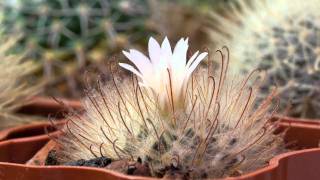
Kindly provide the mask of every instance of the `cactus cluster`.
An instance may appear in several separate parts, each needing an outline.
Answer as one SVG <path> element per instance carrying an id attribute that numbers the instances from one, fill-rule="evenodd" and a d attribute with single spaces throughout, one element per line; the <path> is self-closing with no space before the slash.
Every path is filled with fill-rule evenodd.
<path id="1" fill-rule="evenodd" d="M 266 80 L 260 92 L 260 97 L 265 97 L 269 89 L 274 85 L 278 87 L 281 102 L 280 107 L 283 111 L 289 108 L 289 115 L 294 117 L 315 118 L 320 118 L 320 113 L 318 110 L 320 106 L 320 14 L 318 10 L 320 7 L 320 0 L 311 0 L 303 2 L 297 0 L 291 1 L 286 0 L 272 1 L 266 1 L 253 0 L 249 1 L 236 1 L 239 3 L 230 4 L 229 11 L 229 17 L 223 17 L 217 14 L 213 14 L 215 27 L 218 23 L 221 30 L 214 30 L 210 32 L 216 45 L 220 43 L 229 46 L 234 53 L 233 70 L 237 73 L 244 73 L 253 68 L 260 68 L 267 72 Z"/>
<path id="2" fill-rule="evenodd" d="M 129 162 L 121 166 L 109 165 L 105 167 L 125 173 L 133 173 L 130 164 L 137 163 L 148 167 L 149 175 L 157 177 L 192 179 L 217 178 L 240 175 L 265 165 L 271 157 L 283 150 L 283 141 L 281 135 L 275 135 L 274 131 L 277 127 L 277 123 L 269 121 L 272 115 L 268 113 L 274 108 L 272 104 L 274 93 L 269 96 L 255 110 L 254 103 L 259 84 L 247 85 L 248 79 L 260 77 L 254 71 L 245 80 L 235 79 L 226 76 L 228 67 L 227 54 L 222 55 L 219 72 L 214 74 L 212 65 L 197 68 L 186 81 L 180 78 L 185 69 L 178 66 L 185 66 L 184 61 L 188 47 L 187 40 L 180 40 L 175 48 L 171 57 L 171 48 L 165 39 L 161 46 L 150 40 L 149 45 L 149 54 L 152 62 L 138 61 L 147 58 L 134 50 L 130 50 L 130 54 L 126 54 L 139 70 L 135 70 L 130 66 L 122 66 L 136 74 L 138 78 L 118 80 L 113 78 L 112 83 L 103 85 L 99 81 L 97 89 L 88 89 L 87 97 L 83 101 L 86 112 L 83 116 L 76 114 L 70 117 L 64 130 L 65 136 L 59 139 L 60 149 L 58 153 L 59 161 L 65 163 L 76 161 L 80 159 L 89 160 L 94 158 L 103 157 L 111 158 L 112 162 L 123 161 Z M 204 56 L 200 55 L 196 58 L 198 52 L 190 58 L 190 62 L 198 63 Z M 154 70 L 154 82 L 147 81 L 152 77 L 147 76 L 148 72 Z M 163 87 L 158 84 L 164 85 L 166 92 L 160 92 L 153 87 Z M 161 71 L 165 63 L 170 61 L 174 64 Z M 186 67 L 195 68 L 197 64 L 187 63 Z M 165 73 L 158 80 L 156 75 L 160 71 Z M 148 63 L 156 64 L 155 69 L 150 69 Z M 186 82 L 186 86 L 182 85 L 180 90 L 177 83 Z M 182 93 L 177 97 L 177 89 Z M 166 95 L 163 103 L 162 93 Z M 167 57 L 167 60 L 160 57 Z"/>
<path id="3" fill-rule="evenodd" d="M 77 71 L 85 65 L 98 63 L 132 43 L 143 42 L 142 37 L 144 37 L 149 33 L 145 25 L 145 20 L 148 16 L 147 2 L 144 0 L 122 0 L 118 1 L 100 0 L 85 1 L 71 0 L 32 0 L 28 1 L 18 0 L 13 2 L 7 1 L 0 2 L 0 7 L 3 14 L 3 23 L 6 28 L 4 34 L 24 34 L 15 50 L 30 50 L 28 57 L 42 64 L 45 77 L 50 80 L 58 80 L 66 76 L 72 77 L 77 75 Z"/>

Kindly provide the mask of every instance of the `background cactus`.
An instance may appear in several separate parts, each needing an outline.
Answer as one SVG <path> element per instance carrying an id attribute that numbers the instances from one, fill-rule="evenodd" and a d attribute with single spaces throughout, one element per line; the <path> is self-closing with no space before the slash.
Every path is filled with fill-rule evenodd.
<path id="1" fill-rule="evenodd" d="M 122 60 L 123 56 L 118 56 L 119 50 L 124 49 L 130 46 L 140 47 L 145 47 L 145 39 L 151 35 L 159 34 L 162 36 L 168 36 L 171 40 L 176 40 L 181 37 L 187 37 L 194 42 L 192 49 L 199 49 L 208 44 L 208 37 L 205 31 L 207 17 L 205 13 L 223 4 L 226 0 L 206 0 L 201 2 L 193 0 L 183 1 L 184 0 L 167 1 L 145 0 L 96 0 L 90 1 L 82 0 L 78 1 L 74 0 L 32 0 L 28 1 L 20 0 L 4 0 L 0 2 L 1 18 L 6 29 L 5 34 L 12 34 L 23 33 L 24 37 L 19 42 L 15 50 L 20 53 L 26 49 L 31 50 L 27 57 L 42 65 L 42 70 L 38 72 L 38 77 L 45 77 L 49 82 L 45 92 L 50 95 L 58 96 L 56 95 L 79 97 L 82 95 L 82 89 L 84 82 L 82 75 L 87 68 L 92 69 L 88 75 L 89 79 L 94 79 L 96 70 L 100 74 L 101 70 L 105 72 L 104 63 L 109 62 L 111 57 L 118 61 Z"/>
<path id="2" fill-rule="evenodd" d="M 187 37 L 193 42 L 191 49 L 193 50 L 203 48 L 207 46 L 211 42 L 207 32 L 207 27 L 209 23 L 208 18 L 208 12 L 213 11 L 219 11 L 219 13 L 223 13 L 222 6 L 231 0 L 205 0 L 201 1 L 193 0 L 175 0 L 171 1 L 167 0 L 160 1 L 154 0 L 150 0 L 150 11 L 151 13 L 150 26 L 163 36 L 167 36 L 170 40 L 171 39 L 175 41 L 182 37 Z"/>
<path id="3" fill-rule="evenodd" d="M 210 32 L 216 44 L 221 44 L 229 46 L 231 51 L 235 52 L 232 59 L 231 67 L 235 73 L 242 73 L 247 72 L 253 68 L 260 68 L 267 71 L 267 75 L 265 83 L 262 88 L 260 94 L 263 98 L 273 84 L 278 86 L 281 103 L 281 109 L 284 110 L 291 105 L 289 111 L 289 115 L 297 117 L 316 118 L 320 118 L 320 113 L 318 110 L 320 106 L 320 14 L 318 10 L 320 7 L 320 0 L 310 0 L 303 2 L 298 0 L 290 1 L 286 0 L 272 1 L 265 1 L 253 0 L 249 1 L 237 1 L 238 3 L 232 4 L 227 8 L 230 13 L 227 18 L 215 13 L 213 15 L 214 21 L 214 25 L 220 28 Z"/>
<path id="4" fill-rule="evenodd" d="M 16 114 L 15 115 L 15 110 L 26 103 L 26 100 L 39 92 L 41 88 L 39 85 L 35 85 L 31 86 L 32 82 L 30 78 L 30 74 L 36 70 L 37 66 L 33 62 L 29 61 L 23 61 L 23 54 L 17 55 L 13 54 L 9 52 L 16 42 L 16 39 L 12 38 L 5 38 L 1 36 L 0 45 L 0 82 L 1 80 L 0 87 L 0 129 L 6 128 L 20 124 L 32 121 L 36 119 L 30 117 L 26 118 L 22 118 Z"/>
<path id="5" fill-rule="evenodd" d="M 48 80 L 54 80 L 53 84 L 59 82 L 67 80 L 77 81 L 76 76 L 83 72 L 78 70 L 89 64 L 97 64 L 116 53 L 122 49 L 133 43 L 144 43 L 142 39 L 149 34 L 145 26 L 145 20 L 148 14 L 147 4 L 146 0 L 122 0 L 118 1 L 100 0 L 85 1 L 71 0 L 32 0 L 28 1 L 20 0 L 15 1 L 4 1 L 0 3 L 3 14 L 3 23 L 6 28 L 5 34 L 19 34 L 23 33 L 24 37 L 19 42 L 19 46 L 15 49 L 18 51 L 28 49 L 30 52 L 28 57 L 38 62 L 43 65 L 43 72 Z M 72 86 L 66 89 L 71 89 L 71 93 L 74 95 L 78 88 Z M 65 73 L 67 70 L 70 77 L 66 78 Z M 78 85 L 78 83 L 67 82 L 70 84 Z"/>

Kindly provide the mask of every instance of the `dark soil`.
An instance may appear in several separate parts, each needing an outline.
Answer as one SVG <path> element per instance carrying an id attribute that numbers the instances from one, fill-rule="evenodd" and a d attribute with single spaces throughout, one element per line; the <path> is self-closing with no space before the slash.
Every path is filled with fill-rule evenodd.
<path id="1" fill-rule="evenodd" d="M 132 175 L 146 176 L 150 177 L 151 176 L 151 172 L 148 164 L 147 163 L 143 163 L 141 159 L 139 157 L 137 161 L 120 160 L 116 161 L 112 161 L 112 159 L 105 157 L 99 157 L 87 160 L 81 159 L 79 160 L 66 163 L 60 163 L 58 160 L 57 155 L 57 151 L 55 150 L 51 150 L 48 154 L 47 159 L 46 157 L 45 165 L 57 165 L 72 166 L 76 166 L 93 167 L 104 168 L 120 172 L 125 174 Z M 165 170 L 166 171 L 174 170 L 170 168 Z"/>
<path id="2" fill-rule="evenodd" d="M 69 162 L 62 165 L 71 166 L 78 166 L 95 167 L 101 167 L 99 168 L 105 167 L 111 163 L 113 161 L 109 158 L 105 157 L 99 157 L 95 158 L 87 160 L 81 159 L 73 162 Z"/>
<path id="3" fill-rule="evenodd" d="M 60 164 L 57 159 L 57 154 L 56 150 L 53 150 L 49 151 L 48 155 L 45 161 L 45 165 L 58 165 Z"/>

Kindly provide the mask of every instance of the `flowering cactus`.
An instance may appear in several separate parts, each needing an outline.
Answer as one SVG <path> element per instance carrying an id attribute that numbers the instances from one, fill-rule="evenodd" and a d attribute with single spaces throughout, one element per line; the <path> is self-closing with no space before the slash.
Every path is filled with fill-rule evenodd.
<path id="1" fill-rule="evenodd" d="M 149 41 L 149 59 L 141 54 L 134 50 L 124 53 L 135 65 L 137 69 L 127 64 L 119 64 L 124 68 L 136 74 L 136 78 L 130 79 L 125 79 L 120 83 L 114 77 L 111 84 L 102 85 L 99 81 L 97 90 L 90 90 L 83 102 L 86 112 L 83 116 L 78 115 L 70 116 L 65 129 L 65 136 L 60 139 L 61 148 L 58 153 L 59 161 L 65 163 L 81 159 L 88 160 L 99 157 L 107 157 L 116 163 L 120 161 L 128 162 L 121 166 L 116 166 L 111 163 L 106 168 L 129 174 L 140 174 L 132 172 L 131 164 L 142 166 L 149 171 L 147 174 L 155 177 L 182 178 L 198 179 L 203 178 L 218 178 L 239 175 L 265 165 L 276 154 L 283 150 L 283 141 L 280 135 L 273 134 L 278 122 L 269 121 L 272 115 L 271 110 L 274 110 L 271 102 L 275 93 L 270 94 L 256 109 L 254 102 L 258 88 L 258 84 L 250 86 L 246 83 L 257 75 L 255 70 L 244 80 L 227 78 L 228 57 L 220 51 L 221 57 L 220 71 L 215 74 L 211 65 L 196 68 L 208 53 L 196 53 L 186 62 L 188 44 L 186 39 L 180 39 L 172 53 L 168 39 L 164 40 L 161 47 L 152 37 Z M 168 109 L 162 107 L 163 101 L 160 97 L 165 97 L 165 102 L 171 104 Z M 172 106 L 173 102 L 179 102 L 182 106 Z M 178 96 L 179 92 L 185 96 Z"/>

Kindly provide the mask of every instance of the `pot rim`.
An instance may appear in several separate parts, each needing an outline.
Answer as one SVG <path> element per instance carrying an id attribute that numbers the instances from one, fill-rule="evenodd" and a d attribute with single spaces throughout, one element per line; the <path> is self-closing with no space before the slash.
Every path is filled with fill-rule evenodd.
<path id="1" fill-rule="evenodd" d="M 276 118 L 280 120 L 280 122 L 299 123 L 306 124 L 319 125 L 320 127 L 320 119 L 315 119 L 299 118 L 293 117 L 281 115 L 277 114 L 279 115 L 275 115 L 274 118 Z"/>
<path id="2" fill-rule="evenodd" d="M 22 168 L 35 169 L 39 169 L 43 168 L 48 169 L 77 169 L 81 170 L 94 171 L 104 173 L 108 173 L 116 177 L 126 179 L 135 180 L 139 179 L 144 180 L 154 180 L 158 178 L 154 178 L 152 177 L 134 176 L 126 175 L 118 172 L 106 169 L 93 167 L 89 167 L 69 166 L 60 166 L 62 165 L 54 166 L 44 166 L 28 165 L 13 163 L 4 162 L 0 162 L 0 167 L 3 166 L 9 166 L 13 167 L 13 166 Z M 305 153 L 309 153 L 318 152 L 320 153 L 320 148 L 313 148 L 311 149 L 307 149 L 289 152 L 283 153 L 276 156 L 270 160 L 268 165 L 266 166 L 256 170 L 237 177 L 230 177 L 220 179 L 222 180 L 238 180 L 245 179 L 247 178 L 256 176 L 260 174 L 266 173 L 273 170 L 277 168 L 281 163 L 280 161 L 284 160 L 293 156 L 298 156 Z"/>
<path id="3" fill-rule="evenodd" d="M 48 135 L 48 134 L 46 134 L 34 136 L 29 137 L 15 138 L 7 140 L 0 142 L 0 146 L 7 145 L 5 144 L 21 143 L 25 143 L 29 142 L 42 140 L 49 139 L 50 139 L 50 137 L 55 137 L 62 133 L 58 131 L 55 131 L 50 133 L 49 132 L 49 137 Z"/>
<path id="4" fill-rule="evenodd" d="M 20 137 L 12 138 L 8 139 L 9 136 L 15 133 L 22 133 L 22 132 L 30 130 L 43 129 L 46 127 L 52 127 L 52 123 L 48 122 L 38 122 L 40 123 L 35 123 L 19 126 L 10 128 L 0 131 L 0 144 L 3 142 L 14 140 L 28 140 L 40 137 L 44 137 L 44 136 L 48 137 L 48 134 L 46 133 L 28 136 L 24 137 Z M 56 123 L 55 125 L 61 125 L 65 123 L 67 121 L 63 119 Z M 56 134 L 54 133 L 59 132 L 59 130 L 55 130 L 51 132 L 49 132 L 50 136 L 52 134 Z"/>
<path id="5" fill-rule="evenodd" d="M 293 156 L 298 156 L 305 153 L 311 153 L 316 152 L 320 153 L 320 148 L 310 148 L 312 149 L 307 149 L 292 151 L 280 154 L 276 156 L 270 160 L 268 165 L 259 169 L 256 170 L 237 177 L 233 177 L 221 178 L 224 180 L 238 180 L 245 179 L 249 177 L 257 176 L 257 175 L 271 171 L 277 168 L 281 163 L 280 161 L 287 159 Z"/>
<path id="6" fill-rule="evenodd" d="M 320 153 L 320 148 L 310 148 L 308 149 L 298 150 L 282 153 L 272 158 L 267 165 L 256 170 L 242 175 L 237 177 L 227 177 L 222 180 L 239 180 L 244 179 L 266 173 L 271 172 L 277 168 L 281 163 L 280 161 L 296 155 L 298 156 L 305 153 L 309 153 L 316 152 Z M 128 179 L 143 179 L 147 180 L 156 179 L 156 178 L 137 176 L 133 176 L 127 175 L 114 171 L 101 168 L 89 167 L 82 167 L 60 166 L 45 166 L 27 165 L 14 163 L 4 162 L 0 162 L 0 166 L 16 166 L 22 168 L 35 169 L 42 168 L 75 169 L 90 170 L 102 172 L 109 173 L 113 176 Z M 284 125 L 289 126 L 301 127 L 309 129 L 320 129 L 320 123 L 316 122 L 313 120 L 297 120 L 297 118 L 286 117 L 282 117 L 280 123 Z M 20 142 L 28 143 L 28 142 L 40 140 L 45 139 L 49 139 L 48 134 L 39 135 L 35 136 L 12 139 L 0 142 L 0 145 L 2 145 Z M 33 124 L 12 128 L 10 129 L 21 129 L 26 127 L 33 127 L 38 126 L 40 127 L 44 125 L 50 125 L 50 123 L 41 123 L 37 124 Z M 53 136 L 57 135 L 62 132 L 56 131 L 49 134 Z"/>
<path id="7" fill-rule="evenodd" d="M 127 175 L 122 173 L 107 169 L 94 167 L 90 167 L 74 166 L 65 166 L 61 165 L 55 166 L 45 166 L 27 165 L 14 163 L 4 162 L 0 162 L 0 168 L 1 170 L 1 166 L 17 167 L 31 169 L 44 169 L 42 168 L 49 169 L 64 169 L 68 170 L 71 169 L 76 169 L 89 171 L 93 171 L 98 172 L 111 174 L 112 176 L 117 177 L 124 179 L 137 180 L 154 180 L 158 178 L 139 176 L 133 176 Z"/>
<path id="8" fill-rule="evenodd" d="M 33 105 L 37 105 L 42 106 L 43 104 L 47 105 L 56 106 L 60 106 L 62 105 L 58 103 L 60 102 L 55 101 L 51 96 L 51 98 L 46 96 L 33 96 L 35 97 L 31 97 L 30 100 L 23 106 Z M 61 97 L 57 97 L 56 99 L 61 102 L 65 104 L 66 106 L 76 108 L 82 108 L 81 102 L 79 100 L 73 99 L 69 99 Z"/>

